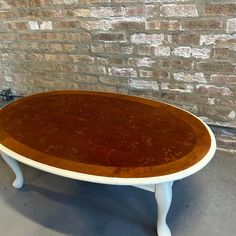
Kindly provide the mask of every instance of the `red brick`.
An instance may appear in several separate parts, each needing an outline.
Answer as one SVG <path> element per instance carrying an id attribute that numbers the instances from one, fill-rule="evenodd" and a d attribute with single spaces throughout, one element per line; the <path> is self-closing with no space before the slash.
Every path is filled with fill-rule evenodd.
<path id="1" fill-rule="evenodd" d="M 109 41 L 125 41 L 125 37 L 124 34 L 120 33 L 98 33 L 97 32 L 96 37 L 98 40 Z"/>
<path id="2" fill-rule="evenodd" d="M 53 29 L 66 29 L 64 28 L 69 29 L 73 29 L 77 27 L 77 21 L 56 21 L 54 22 L 53 23 Z"/>
<path id="3" fill-rule="evenodd" d="M 183 33 L 179 34 L 173 34 L 172 37 L 172 41 L 174 44 L 187 45 L 199 45 L 200 41 L 200 36 L 199 34 L 191 33 L 185 34 L 187 33 L 182 34 Z"/>
<path id="4" fill-rule="evenodd" d="M 181 23 L 175 20 L 172 20 L 168 21 L 161 21 L 160 24 L 160 30 L 165 30 L 174 31 L 181 30 L 182 26 Z"/>
<path id="5" fill-rule="evenodd" d="M 16 40 L 17 36 L 16 38 L 16 34 L 12 33 L 0 33 L 0 41 L 3 40 L 7 41 Z"/>
<path id="6" fill-rule="evenodd" d="M 134 20 L 117 20 L 112 22 L 112 28 L 115 30 L 144 30 L 145 24 L 146 23 L 142 20 L 136 19 Z"/>
<path id="7" fill-rule="evenodd" d="M 230 57 L 231 53 L 232 52 L 228 49 L 230 48 L 214 48 L 213 51 L 213 58 L 220 59 L 228 59 Z"/>
<path id="8" fill-rule="evenodd" d="M 218 72 L 222 72 L 231 73 L 236 71 L 235 66 L 232 64 L 228 62 L 198 62 L 196 65 L 196 69 L 200 71 L 207 71 Z"/>
<path id="9" fill-rule="evenodd" d="M 44 9 L 41 9 L 42 16 L 45 17 L 50 17 L 54 18 L 63 17 L 64 15 L 64 14 L 63 10 L 59 9 L 56 10 L 52 9 L 48 9 L 42 8 Z"/>
<path id="10" fill-rule="evenodd" d="M 36 9 L 32 8 L 31 9 L 25 8 L 26 9 L 22 8 L 18 10 L 19 14 L 20 17 L 25 18 L 31 18 L 40 17 L 41 15 L 41 13 L 40 9 L 34 8 Z"/>
<path id="11" fill-rule="evenodd" d="M 19 36 L 21 40 L 40 40 L 41 39 L 41 35 L 38 33 L 20 33 Z"/>
<path id="12" fill-rule="evenodd" d="M 154 20 L 152 21 L 147 21 L 146 24 L 145 28 L 148 30 L 165 30 L 172 31 L 181 30 L 181 26 L 182 27 L 180 23 L 176 20 L 172 20 L 168 21 L 166 20 L 162 21 L 158 20 Z"/>
<path id="13" fill-rule="evenodd" d="M 167 70 L 172 70 L 170 69 L 177 70 L 188 70 L 192 69 L 193 65 L 193 61 L 189 59 L 183 59 L 179 60 L 175 59 L 163 59 L 158 61 L 160 61 L 161 68 Z"/>
<path id="14" fill-rule="evenodd" d="M 205 20 L 196 20 L 186 21 L 182 22 L 183 28 L 187 30 L 205 30 L 210 31 L 219 30 L 223 29 L 223 21 L 215 20 L 207 20 L 203 19 Z"/>
<path id="15" fill-rule="evenodd" d="M 63 49 L 65 51 L 69 52 L 73 52 L 77 50 L 75 45 L 73 44 L 67 43 L 69 44 L 65 43 L 62 43 L 64 44 L 59 44 L 59 45 L 57 44 L 51 45 L 52 50 L 61 51 Z"/>
<path id="16" fill-rule="evenodd" d="M 43 54 L 39 53 L 26 53 L 25 55 L 25 59 L 31 61 L 44 61 L 45 59 Z"/>
<path id="17" fill-rule="evenodd" d="M 80 82 L 94 83 L 98 81 L 98 80 L 97 76 L 87 75 L 73 74 L 70 76 L 70 80 Z"/>
<path id="18" fill-rule="evenodd" d="M 210 82 L 214 84 L 221 84 L 226 85 L 224 84 L 231 85 L 229 84 L 233 85 L 236 85 L 236 75 L 224 75 L 214 74 L 210 76 Z"/>
<path id="19" fill-rule="evenodd" d="M 0 19 L 5 19 L 14 18 L 15 16 L 16 15 L 12 12 L 8 11 L 0 11 Z"/>
<path id="20" fill-rule="evenodd" d="M 26 22 L 9 22 L 11 23 L 6 23 L 7 28 L 11 30 L 27 30 L 27 26 Z"/>
<path id="21" fill-rule="evenodd" d="M 109 3 L 112 1 L 110 0 L 81 0 L 78 2 L 86 4 L 97 4 L 102 3 L 100 4 L 105 3 Z"/>
<path id="22" fill-rule="evenodd" d="M 120 49 L 121 47 L 121 53 L 124 54 L 132 54 L 134 50 L 134 46 L 126 45 L 121 45 Z"/>
<path id="23" fill-rule="evenodd" d="M 27 7 L 37 7 L 44 6 L 50 4 L 50 1 L 46 0 L 31 0 L 25 1 L 19 0 L 15 0 L 15 6 L 18 7 L 22 8 Z"/>
<path id="24" fill-rule="evenodd" d="M 213 16 L 226 16 L 235 15 L 236 13 L 236 4 L 208 4 L 205 9 L 206 15 Z"/>
<path id="25" fill-rule="evenodd" d="M 153 17 L 157 15 L 157 11 L 154 5 L 136 5 L 138 6 L 134 6 L 122 7 L 123 16 L 138 16 L 138 17 L 142 16 Z"/>
<path id="26" fill-rule="evenodd" d="M 212 85 L 204 85 L 200 84 L 196 86 L 196 89 L 198 93 L 209 94 L 207 95 L 212 95 L 217 96 L 215 95 L 220 95 L 227 96 L 232 94 L 230 93 L 232 93 L 230 89 L 226 87 L 220 87 Z"/>
<path id="27" fill-rule="evenodd" d="M 149 45 L 141 45 L 139 46 L 138 47 L 138 52 L 136 52 L 140 55 L 151 55 L 151 53 L 152 47 Z"/>
<path id="28" fill-rule="evenodd" d="M 41 39 L 45 41 L 53 41 L 64 40 L 65 38 L 65 34 L 63 32 L 59 33 L 61 32 L 56 33 L 58 32 L 46 32 L 39 34 L 41 35 Z"/>
<path id="29" fill-rule="evenodd" d="M 66 35 L 68 40 L 77 41 L 83 43 L 89 43 L 92 39 L 91 35 L 89 33 L 85 32 L 77 33 L 78 32 L 74 32 L 72 33 L 67 33 Z"/>

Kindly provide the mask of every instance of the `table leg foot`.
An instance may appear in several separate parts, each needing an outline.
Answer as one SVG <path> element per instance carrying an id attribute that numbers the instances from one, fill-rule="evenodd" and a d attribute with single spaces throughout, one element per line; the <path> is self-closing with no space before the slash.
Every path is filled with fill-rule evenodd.
<path id="1" fill-rule="evenodd" d="M 171 233 L 169 228 L 166 222 L 166 218 L 171 204 L 172 198 L 172 189 L 173 181 L 172 181 L 164 183 L 158 184 L 157 184 L 155 188 L 155 195 L 158 207 L 158 211 L 157 230 L 158 236 L 171 236 Z"/>
<path id="2" fill-rule="evenodd" d="M 16 160 L 10 157 L 2 152 L 1 151 L 1 155 L 2 157 L 12 170 L 15 174 L 16 175 L 16 179 L 14 181 L 12 185 L 14 185 L 12 186 L 18 189 L 22 187 L 24 183 L 24 180 L 22 172 Z"/>

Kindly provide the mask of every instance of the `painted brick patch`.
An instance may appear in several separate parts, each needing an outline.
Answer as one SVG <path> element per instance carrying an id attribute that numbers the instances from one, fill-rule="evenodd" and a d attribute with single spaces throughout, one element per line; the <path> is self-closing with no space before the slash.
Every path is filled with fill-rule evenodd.
<path id="1" fill-rule="evenodd" d="M 139 34 L 133 34 L 131 37 L 131 42 L 137 44 L 145 44 L 158 45 L 162 44 L 162 43 L 164 39 L 164 35 L 162 34 L 147 34 L 141 33 Z"/>
<path id="2" fill-rule="evenodd" d="M 129 86 L 132 88 L 138 89 L 153 90 L 158 90 L 158 88 L 159 88 L 157 83 L 156 81 L 152 81 L 138 80 L 130 79 L 128 82 Z"/>
<path id="3" fill-rule="evenodd" d="M 232 18 L 234 19 L 229 19 L 227 22 L 227 28 L 226 29 L 228 33 L 232 33 L 236 32 L 236 18 Z"/>
<path id="4" fill-rule="evenodd" d="M 195 5 L 193 4 L 163 4 L 160 8 L 161 16 L 166 17 L 197 17 L 198 15 L 198 11 Z"/>

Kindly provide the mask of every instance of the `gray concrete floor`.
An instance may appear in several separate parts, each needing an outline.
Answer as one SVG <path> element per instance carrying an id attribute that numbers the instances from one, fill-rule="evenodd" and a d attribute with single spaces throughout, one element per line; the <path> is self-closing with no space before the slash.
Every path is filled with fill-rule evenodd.
<path id="1" fill-rule="evenodd" d="M 64 235 L 81 236 L 156 236 L 156 204 L 153 193 L 132 187 L 103 185 L 77 181 L 57 176 L 34 169 L 21 164 L 25 177 L 25 186 L 20 190 L 16 190 L 11 185 L 15 176 L 0 157 L 0 236 L 60 236 Z M 173 236 L 236 236 L 236 154 L 218 151 L 211 163 L 201 171 L 190 177 L 176 182 L 173 187 L 173 201 L 168 216 L 168 221 Z"/>

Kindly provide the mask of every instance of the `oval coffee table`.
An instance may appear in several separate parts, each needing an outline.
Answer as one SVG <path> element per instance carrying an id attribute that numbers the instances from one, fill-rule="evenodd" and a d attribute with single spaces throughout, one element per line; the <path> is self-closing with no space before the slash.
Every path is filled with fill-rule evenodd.
<path id="1" fill-rule="evenodd" d="M 23 175 L 16 161 L 58 175 L 80 180 L 98 183 L 120 185 L 144 185 L 155 184 L 155 195 L 158 206 L 157 232 L 159 236 L 170 236 L 171 234 L 166 222 L 166 218 L 171 202 L 173 181 L 189 176 L 203 168 L 212 158 L 216 149 L 215 139 L 212 132 L 204 122 L 188 112 L 168 104 L 138 97 L 112 93 L 80 91 L 57 91 L 33 95 L 18 100 L 6 106 L 0 110 L 0 149 L 2 157 L 15 173 L 16 178 L 12 185 L 16 188 L 21 188 L 23 184 Z"/>

